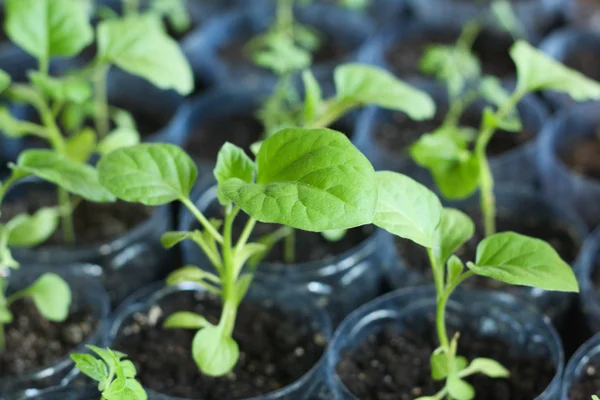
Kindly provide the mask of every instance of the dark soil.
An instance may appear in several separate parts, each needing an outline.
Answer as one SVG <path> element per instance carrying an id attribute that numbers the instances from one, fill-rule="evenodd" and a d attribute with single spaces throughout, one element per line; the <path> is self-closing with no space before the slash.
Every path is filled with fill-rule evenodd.
<path id="1" fill-rule="evenodd" d="M 568 400 L 589 400 L 593 394 L 600 396 L 600 367 L 597 362 L 597 360 L 592 360 L 582 369 L 583 373 L 578 381 L 574 382 L 568 394 Z"/>
<path id="2" fill-rule="evenodd" d="M 338 375 L 347 387 L 361 400 L 412 400 L 418 396 L 432 395 L 441 389 L 440 383 L 431 380 L 429 357 L 438 345 L 433 332 L 415 332 L 399 334 L 394 328 L 389 327 L 376 334 L 372 334 L 357 348 L 347 353 L 336 367 Z M 478 374 L 467 379 L 474 387 L 477 395 L 476 399 L 487 400 L 531 400 L 544 391 L 556 371 L 550 360 L 542 357 L 530 358 L 521 357 L 517 351 L 501 340 L 489 337 L 476 337 L 466 332 L 461 332 L 458 353 L 471 360 L 477 357 L 485 357 L 497 360 L 511 372 L 509 379 L 492 379 Z"/>
<path id="3" fill-rule="evenodd" d="M 503 216 L 503 211 L 499 208 L 497 220 L 497 232 L 512 231 L 547 241 L 560 255 L 566 261 L 571 264 L 576 260 L 579 249 L 573 234 L 567 226 L 555 224 L 550 226 L 548 221 L 541 221 L 534 217 L 529 219 L 525 218 L 516 219 Z M 433 278 L 428 257 L 424 249 L 410 241 L 396 238 L 396 245 L 399 253 L 405 261 L 408 268 L 414 268 L 423 271 L 424 279 L 430 282 Z M 476 231 L 472 239 L 455 253 L 464 261 L 475 261 L 477 244 L 485 237 L 482 221 L 478 211 L 470 211 L 469 215 L 476 221 Z M 510 291 L 518 290 L 518 286 L 510 285 L 488 278 L 475 276 L 464 282 L 464 286 L 489 289 L 500 289 Z"/>
<path id="4" fill-rule="evenodd" d="M 445 110 L 441 109 L 433 119 L 425 121 L 415 121 L 410 119 L 406 114 L 399 112 L 394 112 L 391 119 L 385 121 L 378 124 L 375 129 L 375 138 L 380 148 L 384 149 L 388 152 L 392 152 L 402 154 L 408 154 L 408 148 L 424 134 L 432 132 L 441 126 L 443 122 L 445 114 Z M 507 152 L 533 139 L 535 134 L 527 130 L 516 133 L 499 130 L 495 133 L 487 147 L 487 154 L 490 156 L 496 156 Z M 480 114 L 465 113 L 461 119 L 460 124 L 464 126 L 478 129 L 480 125 Z"/>
<path id="5" fill-rule="evenodd" d="M 233 336 L 240 346 L 240 359 L 232 373 L 219 379 L 201 375 L 191 356 L 191 344 L 196 331 L 180 329 L 165 329 L 161 327 L 165 317 L 176 311 L 192 311 L 200 314 L 216 325 L 221 308 L 220 302 L 212 297 L 188 292 L 174 295 L 164 300 L 145 314 L 137 314 L 121 329 L 114 345 L 115 349 L 125 352 L 136 365 L 139 379 L 144 386 L 160 393 L 187 398 L 200 398 L 204 400 L 215 400 L 249 398 L 274 391 L 291 384 L 311 369 L 323 354 L 326 343 L 325 337 L 311 328 L 306 322 L 276 308 L 267 309 L 251 303 L 242 303 Z"/>
<path id="6" fill-rule="evenodd" d="M 565 61 L 565 65 L 578 71 L 582 73 L 592 79 L 596 80 L 600 80 L 600 71 L 597 67 L 600 61 L 598 54 L 590 51 L 577 51 L 570 53 Z"/>
<path id="7" fill-rule="evenodd" d="M 251 115 L 245 115 L 241 114 L 215 120 L 209 121 L 202 125 L 192 132 L 183 147 L 192 158 L 199 160 L 215 162 L 219 151 L 225 142 L 230 142 L 246 150 L 247 154 L 253 157 L 250 151 L 250 146 L 261 139 L 263 131 L 263 126 L 261 122 Z"/>
<path id="8" fill-rule="evenodd" d="M 458 31 L 428 31 L 418 33 L 394 43 L 385 54 L 387 62 L 395 74 L 405 79 L 422 75 L 420 68 L 420 61 L 428 45 L 452 45 L 458 38 Z M 516 68 L 510 57 L 509 50 L 513 42 L 510 36 L 484 31 L 478 37 L 473 45 L 473 51 L 480 60 L 483 74 L 492 75 L 502 78 L 516 75 Z"/>
<path id="9" fill-rule="evenodd" d="M 580 174 L 593 179 L 600 179 L 600 130 L 599 133 L 596 137 L 592 138 L 581 139 L 574 141 L 564 153 L 559 155 L 567 166 L 572 170 Z"/>
<path id="10" fill-rule="evenodd" d="M 62 323 L 50 322 L 42 318 L 31 300 L 21 300 L 11 305 L 11 310 L 14 316 L 14 321 L 6 327 L 6 351 L 0 352 L 0 376 L 17 376 L 49 366 L 71 352 L 90 335 L 95 328 L 97 322 L 89 311 L 79 311 L 73 313 Z"/>
<path id="11" fill-rule="evenodd" d="M 79 245 L 88 245 L 102 243 L 125 234 L 148 219 L 152 214 L 152 208 L 137 204 L 120 201 L 104 204 L 81 201 L 77 206 L 73 214 L 73 219 L 77 243 Z M 6 221 L 21 213 L 34 213 L 42 207 L 51 207 L 57 205 L 57 196 L 53 190 L 30 189 L 27 193 L 25 201 L 21 198 L 17 201 L 7 201 L 2 207 L 2 216 L 1 221 Z M 65 245 L 61 227 L 41 246 L 60 246 Z"/>

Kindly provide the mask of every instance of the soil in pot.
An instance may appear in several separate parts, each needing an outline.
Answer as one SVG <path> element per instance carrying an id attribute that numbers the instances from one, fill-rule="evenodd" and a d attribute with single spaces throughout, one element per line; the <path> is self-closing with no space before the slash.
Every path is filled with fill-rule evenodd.
<path id="1" fill-rule="evenodd" d="M 44 319 L 39 313 L 31 300 L 26 299 L 15 302 L 11 307 L 14 317 L 13 322 L 6 326 L 6 351 L 0 352 L 0 376 L 17 376 L 47 367 L 69 354 L 92 333 L 97 324 L 91 311 L 82 310 L 73 313 L 63 322 L 51 322 Z"/>
<path id="2" fill-rule="evenodd" d="M 429 45 L 453 45 L 458 38 L 458 32 L 434 30 L 435 31 L 424 31 L 398 41 L 391 46 L 385 55 L 388 64 L 396 75 L 403 78 L 422 76 L 420 68 L 420 60 Z M 491 75 L 502 78 L 516 75 L 516 69 L 509 53 L 509 49 L 513 43 L 512 38 L 508 35 L 483 31 L 474 42 L 473 51 L 480 61 L 483 74 Z"/>
<path id="3" fill-rule="evenodd" d="M 251 114 L 240 114 L 217 119 L 204 123 L 191 132 L 187 140 L 183 146 L 184 150 L 194 159 L 212 162 L 216 162 L 217 154 L 225 142 L 230 142 L 246 150 L 249 156 L 254 157 L 250 150 L 250 146 L 261 139 L 263 132 L 263 126 L 261 122 Z"/>
<path id="4" fill-rule="evenodd" d="M 568 394 L 568 400 L 589 400 L 593 394 L 600 396 L 600 368 L 596 362 L 589 362 L 582 370 L 582 374 L 577 381 L 574 382 Z"/>
<path id="5" fill-rule="evenodd" d="M 187 398 L 198 398 L 204 400 L 215 400 L 249 398 L 281 389 L 300 378 L 316 364 L 324 352 L 327 339 L 320 333 L 315 331 L 304 321 L 275 307 L 267 309 L 251 302 L 243 302 L 240 307 L 233 336 L 240 346 L 240 360 L 230 375 L 218 378 L 201 375 L 191 356 L 191 346 L 195 330 L 161 328 L 165 317 L 176 311 L 192 311 L 203 315 L 212 323 L 216 324 L 221 311 L 220 301 L 213 296 L 196 292 L 180 292 L 164 299 L 146 313 L 136 313 L 121 329 L 113 345 L 115 349 L 125 352 L 137 367 L 139 381 L 146 387 L 160 393 Z"/>
<path id="6" fill-rule="evenodd" d="M 120 201 L 104 204 L 82 201 L 76 206 L 73 217 L 77 245 L 91 245 L 103 243 L 109 241 L 125 234 L 147 220 L 153 214 L 153 209 L 139 204 Z M 6 221 L 21 213 L 35 213 L 39 208 L 57 206 L 57 193 L 53 190 L 29 189 L 25 197 L 14 201 L 6 201 L 2 207 L 2 214 L 1 221 Z M 41 246 L 66 246 L 61 228 L 60 228 Z"/>
<path id="7" fill-rule="evenodd" d="M 411 400 L 419 396 L 432 395 L 441 389 L 440 382 L 432 381 L 429 360 L 434 349 L 438 347 L 437 340 L 433 332 L 409 332 L 399 333 L 389 326 L 377 333 L 369 335 L 361 345 L 345 354 L 337 366 L 337 374 L 348 389 L 361 400 Z M 458 354 L 465 356 L 470 360 L 477 357 L 486 357 L 496 359 L 512 373 L 508 379 L 492 379 L 478 374 L 467 379 L 474 387 L 477 395 L 476 399 L 495 400 L 530 400 L 542 393 L 551 381 L 556 371 L 550 359 L 542 358 L 523 358 L 506 343 L 498 339 L 489 337 L 477 337 L 467 331 L 461 332 Z"/>
<path id="8" fill-rule="evenodd" d="M 595 137 L 574 140 L 564 152 L 559 155 L 564 163 L 572 170 L 577 173 L 592 179 L 600 180 L 600 128 L 598 128 Z"/>

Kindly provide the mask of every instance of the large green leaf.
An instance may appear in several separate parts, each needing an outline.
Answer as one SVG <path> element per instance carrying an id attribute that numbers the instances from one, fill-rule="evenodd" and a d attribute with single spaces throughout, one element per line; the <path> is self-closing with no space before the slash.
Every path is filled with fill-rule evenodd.
<path id="1" fill-rule="evenodd" d="M 510 51 L 511 56 L 517 67 L 518 79 L 517 86 L 517 90 L 523 93 L 531 92 L 541 90 L 552 90 L 567 93 L 574 99 L 578 101 L 600 99 L 600 84 L 578 72 L 565 66 L 536 49 L 525 41 L 520 40 L 514 44 Z"/>
<path id="2" fill-rule="evenodd" d="M 374 171 L 369 161 L 352 144 L 344 134 L 328 129 L 310 129 L 290 128 L 279 132 L 264 141 L 257 156 L 257 184 L 249 184 L 238 179 L 230 179 L 223 184 L 223 193 L 251 216 L 262 222 L 274 222 L 309 231 L 318 231 L 347 228 L 372 223 L 377 197 Z"/>
<path id="3" fill-rule="evenodd" d="M 85 7 L 85 2 L 70 0 L 5 0 L 6 14 L 5 29 L 10 39 L 39 60 L 49 61 L 52 56 L 74 56 L 93 41 L 93 31 Z"/>
<path id="4" fill-rule="evenodd" d="M 431 248 L 435 246 L 435 233 L 442 214 L 442 206 L 438 198 L 429 189 L 410 178 L 399 173 L 387 171 L 380 171 L 375 174 L 377 184 L 378 196 L 376 213 L 372 223 L 402 238 L 409 239 L 422 246 Z"/>
<path id="5" fill-rule="evenodd" d="M 99 183 L 96 170 L 91 166 L 71 160 L 66 157 L 51 150 L 26 150 L 19 157 L 16 165 L 11 165 L 12 168 L 25 173 L 32 174 L 57 185 L 72 193 L 94 202 L 107 202 L 114 201 L 114 196 Z"/>
<path id="6" fill-rule="evenodd" d="M 100 59 L 116 65 L 126 71 L 144 78 L 160 88 L 165 89 L 174 89 L 184 95 L 191 93 L 194 87 L 194 81 L 191 69 L 176 41 L 168 36 L 162 27 L 160 19 L 152 15 L 136 15 L 123 18 L 107 20 L 100 23 L 98 29 L 98 50 Z"/>
<path id="7" fill-rule="evenodd" d="M 223 334 L 222 329 L 216 326 L 209 326 L 199 331 L 195 336 L 192 345 L 192 351 L 193 357 L 200 370 L 206 375 L 215 377 L 222 376 L 231 371 L 237 362 L 239 357 L 239 348 L 235 340 L 228 336 Z"/>
<path id="8" fill-rule="evenodd" d="M 337 100 L 344 102 L 352 102 L 358 105 L 366 105 L 371 104 L 386 108 L 402 111 L 415 120 L 421 120 L 433 117 L 435 110 L 435 104 L 428 94 L 409 85 L 398 79 L 390 73 L 382 69 L 373 66 L 352 63 L 342 65 L 336 68 L 334 74 Z"/>
<path id="9" fill-rule="evenodd" d="M 138 202 L 148 205 L 160 205 L 188 197 L 197 177 L 197 169 L 192 159 L 179 147 L 169 144 L 141 144 L 135 146 L 118 149 L 102 157 L 98 164 L 98 173 L 100 182 L 118 198 L 131 202 Z"/>
<path id="10" fill-rule="evenodd" d="M 246 154 L 243 149 L 228 142 L 223 145 L 218 154 L 217 158 L 217 162 L 213 172 L 218 184 L 218 197 L 221 204 L 225 205 L 228 201 L 222 193 L 222 186 L 227 180 L 236 178 L 246 183 L 253 183 L 256 167 L 254 163 Z"/>
<path id="11" fill-rule="evenodd" d="M 441 217 L 440 223 L 436 230 L 436 236 L 434 253 L 440 265 L 443 265 L 454 252 L 473 236 L 475 228 L 474 224 L 469 216 L 458 210 L 450 208 L 444 208 Z"/>
<path id="12" fill-rule="evenodd" d="M 574 292 L 578 292 L 578 284 L 572 269 L 549 244 L 541 240 L 529 237 L 512 232 L 505 232 L 492 235 L 482 241 L 478 246 L 475 264 L 467 263 L 468 268 L 479 275 L 490 277 L 496 280 L 512 284 L 535 287 L 547 290 Z"/>

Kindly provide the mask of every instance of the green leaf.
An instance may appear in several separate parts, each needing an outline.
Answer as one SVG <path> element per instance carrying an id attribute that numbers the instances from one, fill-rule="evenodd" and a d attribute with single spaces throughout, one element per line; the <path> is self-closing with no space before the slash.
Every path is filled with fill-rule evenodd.
<path id="1" fill-rule="evenodd" d="M 432 170 L 435 169 L 445 168 L 448 164 L 456 162 L 461 162 L 469 159 L 471 152 L 467 149 L 468 144 L 467 135 L 463 128 L 451 126 L 444 126 L 431 133 L 423 134 L 410 148 L 410 154 L 414 161 L 421 166 Z"/>
<path id="2" fill-rule="evenodd" d="M 69 192 L 80 196 L 90 201 L 97 202 L 107 202 L 114 201 L 114 196 L 99 183 L 97 171 L 92 167 L 86 164 L 76 162 L 66 157 L 51 150 L 25 150 L 19 157 L 16 165 L 10 165 L 13 169 L 40 177 L 61 187 Z"/>
<path id="3" fill-rule="evenodd" d="M 63 102 L 72 102 L 76 104 L 82 104 L 91 98 L 92 90 L 90 82 L 82 78 L 74 76 L 69 76 L 57 78 L 49 76 L 43 73 L 36 71 L 31 71 L 28 75 L 32 83 L 39 88 L 46 95 L 52 99 Z"/>
<path id="4" fill-rule="evenodd" d="M 96 359 L 93 355 L 89 354 L 78 353 L 74 353 L 69 356 L 75 363 L 76 368 L 81 372 L 92 379 L 98 382 L 105 382 L 108 378 L 108 374 L 105 363 L 103 361 Z"/>
<path id="5" fill-rule="evenodd" d="M 372 223 L 400 237 L 411 240 L 422 246 L 430 248 L 435 246 L 435 233 L 442 214 L 442 206 L 439 200 L 429 189 L 408 177 L 395 172 L 385 171 L 380 171 L 375 174 L 378 191 L 378 196 L 376 213 Z"/>
<path id="6" fill-rule="evenodd" d="M 245 183 L 250 184 L 254 182 L 254 177 L 256 168 L 255 164 L 246 154 L 243 149 L 228 142 L 226 142 L 221 148 L 218 154 L 216 165 L 213 172 L 218 184 L 218 196 L 219 202 L 223 205 L 227 205 L 229 201 L 222 192 L 224 183 L 230 179 L 238 179 Z"/>
<path id="7" fill-rule="evenodd" d="M 490 5 L 490 9 L 501 27 L 509 33 L 515 38 L 524 37 L 525 33 L 524 28 L 516 15 L 510 2 L 506 0 L 495 0 Z"/>
<path id="8" fill-rule="evenodd" d="M 132 361 L 128 360 L 124 360 L 120 362 L 120 364 L 123 369 L 123 373 L 126 378 L 134 378 L 137 374 L 137 372 L 135 366 Z"/>
<path id="9" fill-rule="evenodd" d="M 491 235 L 478 244 L 476 263 L 467 263 L 468 268 L 479 275 L 486 276 L 507 283 L 535 287 L 546 290 L 573 292 L 578 292 L 578 284 L 571 267 L 561 259 L 557 252 L 546 242 L 512 232 L 505 232 Z"/>
<path id="10" fill-rule="evenodd" d="M 472 400 L 475 396 L 475 392 L 472 386 L 468 383 L 456 375 L 452 375 L 447 379 L 446 386 L 451 397 L 456 400 Z"/>
<path id="11" fill-rule="evenodd" d="M 59 275 L 51 273 L 45 273 L 39 278 L 28 288 L 24 291 L 27 295 L 31 296 L 39 312 L 47 319 L 51 321 L 60 322 L 64 321 L 69 316 L 69 309 L 71 302 L 71 292 L 67 282 L 62 279 Z"/>
<path id="12" fill-rule="evenodd" d="M 476 358 L 469 364 L 468 369 L 470 374 L 481 373 L 491 378 L 506 378 L 510 376 L 510 372 L 503 366 L 498 362 L 492 359 L 484 358 Z"/>
<path id="13" fill-rule="evenodd" d="M 175 231 L 171 231 L 163 234 L 161 238 L 161 242 L 163 246 L 168 249 L 173 247 L 182 241 L 191 237 L 194 234 L 191 232 Z"/>
<path id="14" fill-rule="evenodd" d="M 264 141 L 257 157 L 257 184 L 248 184 L 238 179 L 229 179 L 223 186 L 223 193 L 251 216 L 261 222 L 271 222 L 309 231 L 319 231 L 335 229 L 343 229 L 371 223 L 374 215 L 377 196 L 374 171 L 370 163 L 363 154 L 355 148 L 345 135 L 329 129 L 309 129 L 292 128 L 282 130 Z"/>
<path id="15" fill-rule="evenodd" d="M 376 105 L 382 107 L 405 112 L 413 120 L 431 119 L 435 113 L 435 104 L 428 94 L 409 85 L 399 80 L 389 72 L 373 66 L 352 63 L 339 66 L 335 69 L 334 75 L 337 99 L 342 102 L 352 102 L 358 105 Z"/>
<path id="16" fill-rule="evenodd" d="M 37 211 L 32 215 L 24 214 L 20 214 L 12 218 L 10 222 L 5 226 L 8 231 L 8 245 L 12 247 L 31 247 L 36 246 L 46 241 L 56 230 L 58 226 L 60 213 L 57 208 L 51 207 L 43 207 Z"/>
<path id="17" fill-rule="evenodd" d="M 86 345 L 86 347 L 98 355 L 107 365 L 111 370 L 116 370 L 118 364 L 118 360 L 124 357 L 124 353 L 112 352 L 109 348 L 105 349 L 92 345 Z M 115 358 L 116 355 L 116 360 Z"/>
<path id="18" fill-rule="evenodd" d="M 165 204 L 178 199 L 188 198 L 197 177 L 197 169 L 192 159 L 179 147 L 169 144 L 141 144 L 135 146 L 119 149 L 112 152 L 102 157 L 98 164 L 99 179 L 102 185 L 120 199 L 131 202 L 139 202 L 143 204 L 153 206 Z"/>
<path id="19" fill-rule="evenodd" d="M 168 36 L 161 26 L 160 20 L 152 15 L 136 15 L 118 19 L 103 21 L 99 24 L 97 36 L 98 46 L 98 57 L 102 60 L 116 65 L 120 68 L 132 74 L 145 78 L 159 88 L 164 89 L 174 89 L 184 96 L 190 93 L 194 90 L 194 81 L 191 69 L 176 41 Z"/>
<path id="20" fill-rule="evenodd" d="M 426 49 L 420 61 L 420 68 L 424 73 L 435 76 L 437 79 L 446 83 L 452 96 L 459 96 L 464 89 L 468 81 L 476 79 L 480 76 L 481 70 L 480 64 L 478 58 L 470 50 L 461 46 L 429 45 Z"/>
<path id="21" fill-rule="evenodd" d="M 67 157 L 73 161 L 81 163 L 87 162 L 93 153 L 96 147 L 96 134 L 91 128 L 84 128 L 83 130 L 75 134 L 67 139 L 65 153 Z"/>
<path id="22" fill-rule="evenodd" d="M 458 210 L 451 208 L 444 208 L 441 215 L 441 219 L 435 233 L 435 238 L 434 253 L 439 264 L 443 265 L 450 256 L 473 236 L 475 229 L 474 223 L 468 215 Z"/>
<path id="23" fill-rule="evenodd" d="M 304 114 L 303 119 L 306 124 L 311 121 L 318 115 L 322 100 L 322 93 L 321 88 L 311 70 L 304 70 L 302 73 L 302 78 L 305 91 L 304 110 Z"/>
<path id="24" fill-rule="evenodd" d="M 462 261 L 455 255 L 451 255 L 447 263 L 447 282 L 452 285 L 456 280 L 462 273 L 464 269 L 464 265 Z"/>
<path id="25" fill-rule="evenodd" d="M 519 40 L 512 47 L 510 52 L 511 56 L 517 67 L 517 91 L 521 93 L 526 93 L 541 90 L 551 90 L 565 93 L 571 96 L 575 100 L 580 101 L 600 99 L 600 84 L 597 82 L 572 69 L 568 68 L 544 54 L 523 40 Z"/>
<path id="26" fill-rule="evenodd" d="M 13 320 L 13 314 L 8 309 L 4 308 L 0 308 L 0 324 L 6 325 L 7 324 L 11 323 Z"/>
<path id="27" fill-rule="evenodd" d="M 44 136 L 40 134 L 45 130 L 41 127 L 40 132 L 36 132 L 32 131 L 31 127 L 37 125 L 27 121 L 23 121 L 16 118 L 10 113 L 9 109 L 5 106 L 0 105 L 0 129 L 3 135 L 9 137 L 16 138 L 31 135 Z"/>
<path id="28" fill-rule="evenodd" d="M 592 395 L 592 400 L 600 400 L 600 398 L 598 396 L 594 395 Z"/>
<path id="29" fill-rule="evenodd" d="M 127 379 L 125 387 L 123 391 L 123 395 L 121 399 L 115 399 L 118 400 L 147 400 L 148 396 L 141 384 L 137 381 L 133 379 Z M 106 400 L 111 400 L 110 398 Z"/>
<path id="30" fill-rule="evenodd" d="M 105 155 L 115 150 L 136 145 L 140 143 L 140 136 L 138 131 L 133 127 L 121 127 L 115 129 L 99 141 L 97 148 L 97 152 L 102 155 Z"/>
<path id="31" fill-rule="evenodd" d="M 5 0 L 6 16 L 5 29 L 10 39 L 39 60 L 48 62 L 51 57 L 58 56 L 67 57 L 76 55 L 85 47 L 93 42 L 93 31 L 86 11 L 84 2 L 69 0 Z"/>
<path id="32" fill-rule="evenodd" d="M 230 337 L 223 334 L 220 327 L 213 327 L 202 328 L 195 336 L 192 345 L 192 352 L 194 360 L 199 368 L 205 375 L 217 377 L 222 376 L 230 372 L 238 361 L 239 355 L 239 351 L 238 344 Z"/>
<path id="33" fill-rule="evenodd" d="M 486 107 L 483 111 L 482 121 L 485 127 L 494 130 L 499 128 L 511 132 L 520 132 L 522 129 L 522 125 L 518 115 L 512 115 L 510 114 L 500 119 L 497 114 L 490 108 Z"/>
<path id="34" fill-rule="evenodd" d="M 330 230 L 324 231 L 321 233 L 322 235 L 327 241 L 332 242 L 337 242 L 341 240 L 346 236 L 347 230 L 345 229 L 339 229 L 335 230 Z"/>
<path id="35" fill-rule="evenodd" d="M 430 360 L 432 375 L 433 380 L 442 380 L 448 376 L 448 358 L 446 353 L 438 349 L 430 356 Z"/>
<path id="36" fill-rule="evenodd" d="M 0 69 L 0 93 L 1 93 L 9 87 L 11 83 L 11 79 L 10 75 L 3 70 Z"/>
<path id="37" fill-rule="evenodd" d="M 236 282 L 235 288 L 238 306 L 242 302 L 253 280 L 253 274 L 245 274 L 240 276 Z"/>
<path id="38" fill-rule="evenodd" d="M 204 317 L 196 313 L 183 311 L 181 312 L 176 312 L 172 314 L 164 321 L 163 326 L 165 328 L 172 328 L 195 329 L 199 329 L 208 327 L 213 325 Z"/>
<path id="39" fill-rule="evenodd" d="M 186 282 L 194 282 L 198 283 L 207 280 L 220 285 L 220 281 L 219 277 L 200 268 L 196 266 L 188 265 L 187 266 L 181 267 L 169 274 L 167 278 L 167 284 L 171 286 Z"/>
<path id="40" fill-rule="evenodd" d="M 431 172 L 437 186 L 444 197 L 450 199 L 462 199 L 467 197 L 474 193 L 479 186 L 480 170 L 479 164 L 476 156 L 473 153 L 467 160 L 449 163 L 439 168 L 434 168 Z"/>

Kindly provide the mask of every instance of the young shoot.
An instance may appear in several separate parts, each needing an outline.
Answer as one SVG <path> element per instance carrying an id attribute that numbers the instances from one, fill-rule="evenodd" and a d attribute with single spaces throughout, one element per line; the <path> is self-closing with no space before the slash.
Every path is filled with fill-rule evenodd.
<path id="1" fill-rule="evenodd" d="M 79 353 L 70 354 L 71 359 L 75 362 L 76 368 L 81 372 L 98 383 L 98 389 L 100 393 L 100 400 L 146 400 L 148 397 L 142 386 L 135 378 L 137 372 L 135 366 L 130 360 L 126 360 L 127 355 L 108 348 L 104 349 L 91 345 L 85 346 L 95 354 Z"/>
<path id="2" fill-rule="evenodd" d="M 578 292 L 578 284 L 572 269 L 549 244 L 543 241 L 511 232 L 496 233 L 488 237 L 477 245 L 476 259 L 465 264 L 453 253 L 474 235 L 474 223 L 467 215 L 455 209 L 442 207 L 439 199 L 426 187 L 399 173 L 383 171 L 376 173 L 378 197 L 375 217 L 373 223 L 399 237 L 413 241 L 427 250 L 433 274 L 437 300 L 435 323 L 439 346 L 431 356 L 431 367 L 432 379 L 445 382 L 444 387 L 434 395 L 421 397 L 417 400 L 470 400 L 475 398 L 474 388 L 464 379 L 474 374 L 483 374 L 495 379 L 509 376 L 509 371 L 495 360 L 480 358 L 469 360 L 457 353 L 459 334 L 449 337 L 445 319 L 447 302 L 456 288 L 471 276 L 478 275 L 511 284 L 534 287 L 547 290 Z"/>
<path id="3" fill-rule="evenodd" d="M 481 80 L 478 87 L 480 92 L 490 104 L 483 111 L 480 128 L 474 139 L 474 146 L 469 146 L 473 136 L 457 125 L 457 117 L 453 116 L 451 122 L 430 133 L 423 135 L 410 149 L 411 155 L 417 164 L 429 169 L 437 186 L 445 197 L 452 199 L 458 199 L 467 197 L 479 189 L 480 193 L 480 205 L 484 220 L 485 233 L 488 237 L 496 232 L 495 220 L 496 210 L 494 191 L 494 182 L 486 151 L 491 139 L 498 129 L 510 132 L 519 132 L 522 128 L 517 108 L 518 103 L 527 95 L 542 90 L 552 90 L 568 94 L 576 101 L 600 99 L 600 84 L 550 58 L 524 41 L 519 40 L 511 47 L 510 54 L 517 68 L 517 84 L 512 93 L 505 92 L 497 78 L 487 77 Z M 449 86 L 456 86 L 448 74 L 447 81 Z M 457 95 L 461 92 L 456 90 Z"/>
<path id="4" fill-rule="evenodd" d="M 211 293 L 218 295 L 222 301 L 222 311 L 219 323 L 215 326 L 203 316 L 187 312 L 176 312 L 165 321 L 166 328 L 178 327 L 197 330 L 192 346 L 192 356 L 201 371 L 208 376 L 221 376 L 230 372 L 238 361 L 239 349 L 233 335 L 238 308 L 252 282 L 256 265 L 255 258 L 261 258 L 269 247 L 269 243 L 251 242 L 253 228 L 257 222 L 276 223 L 292 228 L 318 232 L 328 230 L 345 229 L 370 223 L 373 218 L 377 195 L 373 168 L 369 162 L 344 135 L 333 130 L 291 128 L 280 131 L 264 141 L 254 161 L 240 148 L 227 142 L 219 152 L 214 173 L 218 183 L 218 200 L 222 208 L 222 215 L 208 216 L 198 209 L 190 197 L 190 192 L 197 178 L 196 166 L 190 157 L 176 146 L 167 144 L 144 144 L 117 150 L 101 158 L 98 168 L 101 183 L 119 199 L 154 206 L 176 201 L 184 205 L 196 218 L 201 228 L 187 232 L 167 232 L 161 240 L 166 247 L 171 247 L 183 240 L 192 240 L 200 247 L 214 268 L 210 272 L 195 266 L 186 266 L 174 272 L 168 279 L 169 285 L 187 281 L 195 282 Z M 234 241 L 233 232 L 234 222 L 242 210 L 249 217 L 239 237 Z M 222 220 L 210 219 L 221 216 Z"/>
<path id="5" fill-rule="evenodd" d="M 121 147 L 138 143 L 140 139 L 132 117 L 126 111 L 108 107 L 106 80 L 109 69 L 113 65 L 148 80 L 160 88 L 177 90 L 184 95 L 192 91 L 193 83 L 191 71 L 176 42 L 164 34 L 156 16 L 133 16 L 99 23 L 96 36 L 85 9 L 85 2 L 66 0 L 6 0 L 6 32 L 9 38 L 38 61 L 38 70 L 29 72 L 29 83 L 11 83 L 9 75 L 0 71 L 0 90 L 9 101 L 31 105 L 38 114 L 40 123 L 15 119 L 6 106 L 0 106 L 0 129 L 10 137 L 34 136 L 44 141 L 51 150 L 44 150 L 48 158 L 44 168 L 51 173 L 60 166 L 51 166 L 49 160 L 70 160 L 69 168 L 75 173 L 78 168 L 82 176 L 89 173 L 87 163 L 94 153 L 102 154 Z M 56 57 L 74 57 L 93 42 L 95 35 L 98 47 L 97 53 L 89 66 L 73 71 L 61 78 L 49 75 L 50 61 Z M 75 236 L 72 219 L 73 201 L 69 191 L 59 185 L 58 202 L 61 208 L 62 227 L 65 243 L 75 243 Z M 87 118 L 95 119 L 95 130 L 85 124 Z M 30 25 L 40 27 L 32 35 Z M 111 119 L 116 128 L 110 130 Z M 49 23 L 52 21 L 64 21 L 60 23 Z M 42 178 L 53 181 L 42 174 Z"/>

